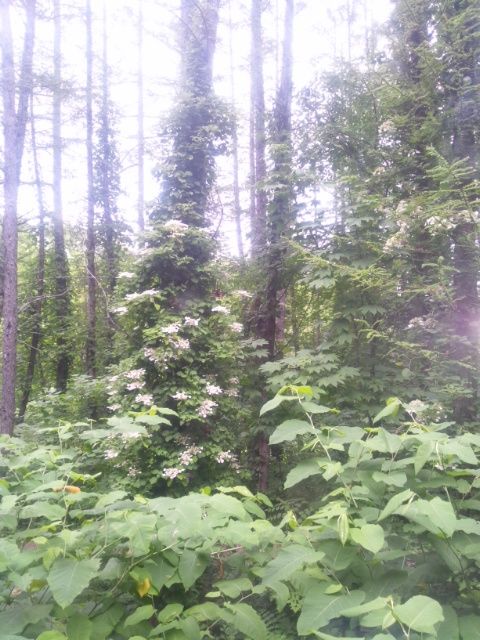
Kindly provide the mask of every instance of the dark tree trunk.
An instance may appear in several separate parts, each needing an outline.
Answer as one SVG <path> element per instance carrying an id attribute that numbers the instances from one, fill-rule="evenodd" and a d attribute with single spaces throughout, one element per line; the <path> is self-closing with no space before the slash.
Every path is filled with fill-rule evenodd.
<path id="1" fill-rule="evenodd" d="M 18 245 L 17 200 L 26 125 L 28 114 L 28 103 L 32 88 L 32 67 L 35 27 L 35 17 L 36 5 L 35 0 L 26 0 L 26 26 L 19 87 L 18 112 L 15 111 L 15 75 L 9 5 L 9 0 L 0 0 L 2 35 L 1 45 L 2 53 L 2 82 L 4 145 L 4 211 L 3 234 L 4 258 L 3 341 L 2 348 L 2 389 L 0 405 L 0 433 L 12 434 L 15 421 L 16 349 L 18 316 L 17 299 L 17 249 Z"/>
<path id="2" fill-rule="evenodd" d="M 277 91 L 274 113 L 273 132 L 273 158 L 274 162 L 273 175 L 275 183 L 268 222 L 267 283 L 265 295 L 265 307 L 261 311 L 259 332 L 262 338 L 266 341 L 270 359 L 274 359 L 277 355 L 278 341 L 283 331 L 283 318 L 286 281 L 285 274 L 285 254 L 290 225 L 292 221 L 292 205 L 293 199 L 292 176 L 291 110 L 292 98 L 292 55 L 294 0 L 286 0 L 282 65 L 280 81 Z M 259 462 L 258 489 L 265 492 L 268 487 L 269 459 L 269 449 L 266 435 L 261 433 L 258 444 Z"/>
<path id="3" fill-rule="evenodd" d="M 96 281 L 95 258 L 95 233 L 94 224 L 95 220 L 94 209 L 93 156 L 93 93 L 92 89 L 93 67 L 92 22 L 91 2 L 86 0 L 86 56 L 87 68 L 86 91 L 86 135 L 87 157 L 87 177 L 88 181 L 87 200 L 87 227 L 86 250 L 87 286 L 87 333 L 85 354 L 86 372 L 91 377 L 96 377 Z"/>
<path id="4" fill-rule="evenodd" d="M 251 180 L 254 187 L 251 191 L 252 199 L 250 208 L 251 216 L 251 250 L 253 258 L 259 258 L 265 250 L 267 233 L 267 198 L 265 181 L 267 173 L 266 164 L 265 102 L 264 95 L 263 62 L 262 11 L 262 0 L 252 0 L 251 11 L 251 134 Z"/>
<path id="5" fill-rule="evenodd" d="M 55 384 L 57 391 L 65 391 L 67 386 L 71 360 L 68 339 L 70 306 L 69 273 L 64 234 L 62 194 L 62 88 L 61 19 L 60 0 L 54 0 L 54 54 L 53 121 L 53 214 L 52 219 L 53 225 L 55 280 L 55 301 L 54 306 L 57 325 L 56 342 L 56 363 Z"/>
<path id="6" fill-rule="evenodd" d="M 19 406 L 19 420 L 23 419 L 30 397 L 41 340 L 41 334 L 43 299 L 45 294 L 45 211 L 40 170 L 37 151 L 35 124 L 33 109 L 33 99 L 30 112 L 31 126 L 31 137 L 36 189 L 39 213 L 38 238 L 37 277 L 36 295 L 32 302 L 31 308 L 32 326 L 32 330 L 29 349 L 28 361 L 22 394 Z"/>

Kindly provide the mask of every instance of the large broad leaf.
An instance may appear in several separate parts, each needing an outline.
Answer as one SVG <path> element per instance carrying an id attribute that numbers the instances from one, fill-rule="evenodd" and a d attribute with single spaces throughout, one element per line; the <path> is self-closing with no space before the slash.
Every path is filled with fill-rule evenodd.
<path id="1" fill-rule="evenodd" d="M 226 607 L 234 614 L 231 624 L 239 631 L 253 640 L 262 640 L 266 639 L 268 635 L 268 631 L 266 626 L 259 614 L 249 605 L 245 603 L 238 603 L 236 604 L 227 604 Z"/>
<path id="2" fill-rule="evenodd" d="M 298 435 L 302 435 L 313 432 L 313 427 L 309 422 L 296 419 L 291 419 L 283 422 L 277 427 L 270 437 L 269 443 L 272 445 L 287 441 L 293 441 Z"/>
<path id="3" fill-rule="evenodd" d="M 130 615 L 125 619 L 124 624 L 125 627 L 135 625 L 143 621 L 151 618 L 154 614 L 155 610 L 151 604 L 139 607 Z"/>
<path id="4" fill-rule="evenodd" d="M 316 552 L 312 549 L 299 545 L 292 545 L 280 551 L 277 557 L 272 560 L 266 565 L 263 580 L 264 584 L 269 585 L 289 578 L 293 573 L 299 569 L 305 564 L 313 563 L 324 557 L 323 553 Z"/>
<path id="5" fill-rule="evenodd" d="M 50 612 L 53 604 L 39 605 L 33 605 L 28 601 L 22 601 L 22 603 L 17 603 L 10 606 L 0 612 L 0 632 L 11 634 L 15 634 L 23 631 L 28 624 L 34 624 L 46 618 Z"/>
<path id="6" fill-rule="evenodd" d="M 178 568 L 179 575 L 186 591 L 194 584 L 197 579 L 204 571 L 208 563 L 207 557 L 200 555 L 193 551 L 186 549 L 182 552 Z"/>
<path id="7" fill-rule="evenodd" d="M 460 636 L 459 624 L 457 615 L 454 609 L 449 605 L 443 605 L 444 621 L 437 627 L 437 640 L 459 640 Z M 476 627 L 478 630 L 478 638 L 480 638 L 480 633 L 479 620 L 477 620 Z"/>
<path id="8" fill-rule="evenodd" d="M 408 489 L 395 495 L 390 499 L 377 520 L 380 521 L 395 513 L 398 507 L 408 500 L 414 496 L 414 493 Z"/>
<path id="9" fill-rule="evenodd" d="M 387 406 L 376 415 L 373 420 L 374 424 L 386 417 L 396 416 L 400 408 L 401 404 L 400 400 L 396 398 L 392 398 L 387 402 Z"/>
<path id="10" fill-rule="evenodd" d="M 236 579 L 228 580 L 222 580 L 215 583 L 215 588 L 219 590 L 228 597 L 234 599 L 238 598 L 242 592 L 249 591 L 253 590 L 253 585 L 249 579 L 245 577 L 241 577 Z"/>
<path id="11" fill-rule="evenodd" d="M 426 596 L 420 595 L 410 598 L 406 603 L 394 607 L 393 612 L 396 618 L 410 629 L 423 633 L 428 633 L 435 635 L 436 631 L 435 627 L 444 620 L 444 617 L 441 605 L 435 600 Z"/>
<path id="12" fill-rule="evenodd" d="M 79 613 L 69 617 L 67 624 L 67 634 L 68 640 L 90 640 L 92 629 L 92 624 L 87 615 Z"/>
<path id="13" fill-rule="evenodd" d="M 376 553 L 381 550 L 384 545 L 384 533 L 383 528 L 379 525 L 367 524 L 358 529 L 354 528 L 350 528 L 350 536 L 352 540 L 364 548 L 374 553 Z"/>
<path id="14" fill-rule="evenodd" d="M 297 623 L 297 630 L 300 635 L 308 635 L 326 625 L 333 619 L 342 615 L 343 611 L 346 611 L 361 604 L 365 598 L 365 594 L 360 591 L 353 592 L 348 595 L 339 595 L 329 596 L 324 593 L 325 585 L 318 585 L 309 590 L 303 604 L 302 611 Z"/>
<path id="15" fill-rule="evenodd" d="M 47 502 L 40 502 L 40 501 L 33 504 L 25 506 L 20 512 L 19 517 L 23 519 L 38 518 L 40 517 L 45 518 L 50 521 L 59 520 L 63 518 L 66 512 L 65 508 L 60 505 Z"/>
<path id="16" fill-rule="evenodd" d="M 480 616 L 476 615 L 470 615 L 459 618 L 458 623 L 459 621 L 460 632 L 462 640 L 480 640 Z"/>
<path id="17" fill-rule="evenodd" d="M 283 402 L 287 400 L 298 400 L 297 396 L 276 395 L 275 397 L 265 403 L 262 407 L 260 411 L 260 416 L 261 416 L 270 411 L 276 408 Z"/>
<path id="18" fill-rule="evenodd" d="M 116 603 L 112 606 L 102 613 L 91 619 L 92 625 L 92 631 L 91 636 L 92 640 L 103 640 L 110 635 L 118 623 L 123 617 L 125 612 L 124 605 Z"/>
<path id="19" fill-rule="evenodd" d="M 322 632 L 316 631 L 318 632 L 314 632 L 315 637 L 319 638 L 322 640 L 365 640 L 364 636 L 360 637 L 356 636 L 356 637 L 347 636 L 341 635 L 343 636 L 333 636 Z"/>
<path id="20" fill-rule="evenodd" d="M 426 441 L 421 444 L 418 448 L 416 452 L 414 460 L 414 464 L 415 474 L 418 474 L 429 460 L 430 460 L 431 456 L 435 449 L 435 443 L 431 441 Z"/>
<path id="21" fill-rule="evenodd" d="M 302 462 L 295 467 L 288 473 L 284 486 L 285 489 L 289 488 L 297 484 L 301 481 L 313 475 L 319 474 L 323 472 L 322 468 L 320 467 L 319 462 L 324 462 L 324 459 L 320 458 L 311 458 L 313 459 L 306 460 Z"/>
<path id="22" fill-rule="evenodd" d="M 74 600 L 89 584 L 92 579 L 97 575 L 100 562 L 98 559 L 91 559 L 79 560 L 66 558 L 57 560 L 53 565 L 48 576 L 47 581 L 56 602 L 63 608 L 69 606 Z"/>
<path id="23" fill-rule="evenodd" d="M 457 519 L 451 503 L 438 497 L 434 497 L 431 501 L 423 500 L 418 500 L 398 508 L 395 513 L 404 517 L 425 527 L 425 529 L 435 534 L 443 534 L 448 537 L 451 537 L 457 528 Z"/>

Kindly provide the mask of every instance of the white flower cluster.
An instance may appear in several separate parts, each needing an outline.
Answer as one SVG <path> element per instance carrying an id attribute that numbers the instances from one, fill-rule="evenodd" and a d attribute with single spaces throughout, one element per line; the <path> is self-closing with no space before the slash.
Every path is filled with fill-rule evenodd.
<path id="1" fill-rule="evenodd" d="M 130 294 L 126 294 L 125 296 L 125 300 L 129 302 L 140 299 L 146 297 L 152 297 L 158 295 L 159 295 L 159 290 L 150 289 L 142 292 L 135 292 Z"/>
<path id="2" fill-rule="evenodd" d="M 152 406 L 154 401 L 153 400 L 153 396 L 150 394 L 137 394 L 135 398 L 135 402 L 141 404 L 145 406 Z"/>
<path id="3" fill-rule="evenodd" d="M 182 452 L 179 457 L 179 461 L 180 465 L 184 466 L 188 466 L 192 461 L 194 457 L 198 455 L 203 451 L 203 447 L 200 447 L 193 445 Z"/>
<path id="4" fill-rule="evenodd" d="M 217 313 L 225 315 L 229 315 L 230 314 L 230 310 L 224 306 L 220 305 L 217 305 L 211 308 L 213 313 Z"/>
<path id="5" fill-rule="evenodd" d="M 172 346 L 177 349 L 180 350 L 186 350 L 190 349 L 190 343 L 188 339 L 182 338 L 177 338 L 176 340 L 172 340 Z"/>
<path id="6" fill-rule="evenodd" d="M 178 333 L 180 329 L 180 324 L 177 322 L 171 324 L 161 328 L 161 331 L 166 334 L 171 335 Z"/>
<path id="7" fill-rule="evenodd" d="M 130 279 L 135 277 L 135 274 L 131 272 L 121 272 L 118 274 L 118 278 L 121 279 Z"/>
<path id="8" fill-rule="evenodd" d="M 218 454 L 215 459 L 220 464 L 224 464 L 225 462 L 234 460 L 236 458 L 234 454 L 232 454 L 230 450 L 226 450 L 228 451 L 223 451 Z"/>
<path id="9" fill-rule="evenodd" d="M 139 368 L 141 369 L 134 369 L 124 373 L 125 377 L 130 380 L 141 380 L 145 374 L 145 372 L 146 372 L 144 368 Z"/>
<path id="10" fill-rule="evenodd" d="M 133 477 L 133 478 L 137 477 L 141 473 L 138 469 L 134 467 L 130 467 L 128 470 L 128 474 L 127 472 L 128 477 Z"/>
<path id="11" fill-rule="evenodd" d="M 113 403 L 115 404 L 110 405 L 107 407 L 109 411 L 114 412 L 115 412 L 121 409 L 121 405 L 117 403 Z"/>
<path id="12" fill-rule="evenodd" d="M 124 306 L 121 306 L 111 309 L 111 313 L 118 315 L 126 315 L 124 314 L 128 313 L 128 308 Z"/>
<path id="13" fill-rule="evenodd" d="M 184 471 L 184 469 L 176 468 L 177 467 L 173 467 L 171 468 L 164 468 L 162 472 L 163 477 L 167 479 L 172 480 L 174 479 Z"/>
<path id="14" fill-rule="evenodd" d="M 379 129 L 379 133 L 385 135 L 394 134 L 396 131 L 396 127 L 393 121 L 391 120 L 387 120 L 380 124 Z"/>
<path id="15" fill-rule="evenodd" d="M 119 453 L 118 451 L 111 449 L 107 449 L 104 453 L 104 458 L 108 460 L 110 459 L 114 459 L 118 457 Z"/>
<path id="16" fill-rule="evenodd" d="M 182 221 L 172 219 L 164 223 L 164 229 L 168 232 L 174 237 L 180 237 L 184 236 L 189 227 L 187 224 L 180 222 Z"/>
<path id="17" fill-rule="evenodd" d="M 409 414 L 414 415 L 420 415 L 424 413 L 428 409 L 428 405 L 422 401 L 417 399 L 412 401 L 405 405 L 405 409 Z"/>
<path id="18" fill-rule="evenodd" d="M 234 322 L 229 325 L 229 326 L 232 331 L 236 333 L 242 333 L 243 329 L 243 324 L 242 324 L 238 322 Z"/>
<path id="19" fill-rule="evenodd" d="M 206 418 L 214 413 L 215 409 L 218 405 L 214 400 L 205 399 L 200 405 L 197 411 L 198 415 L 203 418 Z"/>
<path id="20" fill-rule="evenodd" d="M 439 232 L 448 231 L 454 229 L 456 225 L 452 222 L 445 218 L 438 216 L 432 216 L 425 221 L 425 225 L 430 231 L 435 232 Z"/>
<path id="21" fill-rule="evenodd" d="M 192 397 L 184 391 L 177 391 L 176 393 L 171 395 L 172 398 L 178 401 L 184 401 Z"/>
<path id="22" fill-rule="evenodd" d="M 239 396 L 239 392 L 237 388 L 229 388 L 231 389 L 226 389 L 225 392 L 224 392 L 227 397 L 237 397 Z"/>
<path id="23" fill-rule="evenodd" d="M 245 290 L 237 290 L 232 293 L 235 295 L 242 298 L 252 298 L 253 296 L 254 295 Z"/>
<path id="24" fill-rule="evenodd" d="M 220 395 L 224 392 L 223 391 L 218 385 L 212 384 L 207 384 L 206 387 L 206 391 L 208 395 L 217 396 L 215 395 Z"/>
<path id="25" fill-rule="evenodd" d="M 159 364 L 160 363 L 160 359 L 155 350 L 155 349 L 149 347 L 145 347 L 147 348 L 144 348 L 144 355 L 146 359 L 155 364 Z"/>
<path id="26" fill-rule="evenodd" d="M 197 319 L 186 316 L 184 320 L 184 325 L 187 326 L 198 326 L 200 322 L 200 319 Z"/>
<path id="27" fill-rule="evenodd" d="M 436 325 L 434 318 L 428 316 L 426 317 L 419 316 L 421 317 L 415 317 L 410 320 L 407 326 L 407 329 L 414 329 L 416 328 L 430 330 L 435 329 Z"/>

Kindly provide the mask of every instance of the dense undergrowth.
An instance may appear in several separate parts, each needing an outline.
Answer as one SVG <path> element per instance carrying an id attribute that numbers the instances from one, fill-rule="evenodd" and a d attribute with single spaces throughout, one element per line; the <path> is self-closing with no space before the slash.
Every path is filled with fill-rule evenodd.
<path id="1" fill-rule="evenodd" d="M 314 401 L 309 387 L 286 387 L 261 409 L 288 415 L 269 438 L 275 456 L 287 456 L 301 448 L 299 462 L 285 479 L 284 513 L 263 494 L 254 494 L 245 486 L 214 486 L 177 498 L 148 496 L 148 482 L 141 493 L 142 477 L 135 476 L 137 485 L 119 483 L 119 477 L 136 475 L 125 465 L 155 430 L 167 428 L 171 411 L 154 407 L 146 413 L 110 419 L 102 428 L 92 423 L 68 423 L 2 439 L 0 465 L 0 640 L 89 640 L 159 638 L 170 640 L 213 638 L 279 639 L 302 637 L 384 640 L 474 640 L 480 628 L 479 599 L 480 523 L 473 518 L 480 508 L 478 457 L 480 435 L 457 432 L 452 423 L 429 423 L 425 405 L 391 400 L 369 428 L 354 426 L 324 426 L 330 410 Z M 120 462 L 107 456 L 113 446 L 122 452 Z M 295 490 L 303 493 L 302 513 L 296 507 Z"/>

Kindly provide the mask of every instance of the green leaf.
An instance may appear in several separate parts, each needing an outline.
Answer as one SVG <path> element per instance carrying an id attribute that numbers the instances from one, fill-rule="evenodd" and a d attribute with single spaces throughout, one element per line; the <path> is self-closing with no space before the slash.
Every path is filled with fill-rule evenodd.
<path id="1" fill-rule="evenodd" d="M 124 605 L 119 604 L 115 604 L 104 612 L 91 619 L 92 625 L 92 632 L 91 634 L 92 640 L 105 640 L 106 637 L 110 635 L 118 623 L 124 616 Z"/>
<path id="2" fill-rule="evenodd" d="M 401 401 L 396 398 L 392 398 L 387 401 L 387 406 L 376 415 L 373 420 L 373 425 L 384 418 L 397 415 L 399 410 L 401 406 Z"/>
<path id="3" fill-rule="evenodd" d="M 269 585 L 289 578 L 293 573 L 299 569 L 305 564 L 310 564 L 316 562 L 325 556 L 323 553 L 314 551 L 313 549 L 299 545 L 291 545 L 280 551 L 277 557 L 272 560 L 266 565 L 263 580 L 264 584 Z"/>
<path id="4" fill-rule="evenodd" d="M 0 612 L 0 630 L 6 630 L 10 634 L 18 633 L 23 631 L 28 624 L 35 624 L 47 618 L 52 608 L 52 604 L 40 605 L 37 604 L 33 605 L 29 602 L 24 601 L 21 603 L 16 603 L 5 609 Z"/>
<path id="5" fill-rule="evenodd" d="M 365 640 L 365 636 L 359 637 L 341 636 L 333 636 L 319 631 L 315 631 L 314 635 L 322 640 Z"/>
<path id="6" fill-rule="evenodd" d="M 387 602 L 387 598 L 378 597 L 368 602 L 344 611 L 342 615 L 348 617 L 358 617 L 374 611 L 380 610 L 386 608 Z"/>
<path id="7" fill-rule="evenodd" d="M 410 629 L 423 633 L 436 634 L 435 626 L 444 620 L 444 617 L 441 605 L 435 600 L 426 596 L 418 595 L 411 598 L 402 605 L 398 605 L 393 608 L 393 613 L 396 618 Z"/>
<path id="8" fill-rule="evenodd" d="M 372 479 L 376 482 L 385 484 L 391 486 L 401 487 L 405 485 L 407 481 L 407 477 L 405 473 L 401 472 L 395 472 L 385 473 L 376 471 L 372 475 Z"/>
<path id="9" fill-rule="evenodd" d="M 337 595 L 331 596 L 324 594 L 324 586 L 318 585 L 314 585 L 307 593 L 297 625 L 297 630 L 300 635 L 307 635 L 319 629 L 327 624 L 333 619 L 342 615 L 343 611 L 346 611 L 362 603 L 365 597 L 364 593 L 360 591 L 353 592 L 348 595 Z"/>
<path id="10" fill-rule="evenodd" d="M 38 636 L 36 640 L 70 640 L 62 633 L 58 631 L 54 630 L 48 630 L 50 631 L 45 631 Z"/>
<path id="11" fill-rule="evenodd" d="M 444 621 L 437 627 L 437 640 L 459 640 L 460 636 L 459 623 L 457 615 L 454 609 L 449 605 L 443 605 Z M 480 629 L 479 624 L 480 620 L 478 620 L 476 624 L 476 628 L 478 631 L 478 637 L 480 640 Z"/>
<path id="12" fill-rule="evenodd" d="M 180 616 L 184 608 L 182 604 L 178 603 L 172 603 L 165 606 L 159 613 L 157 617 L 160 623 L 166 623 L 170 622 L 176 618 Z"/>
<path id="13" fill-rule="evenodd" d="M 20 511 L 19 518 L 23 519 L 30 518 L 45 518 L 50 521 L 61 520 L 64 516 L 67 510 L 62 506 L 48 502 L 40 501 L 26 506 Z"/>
<path id="14" fill-rule="evenodd" d="M 83 560 L 69 559 L 60 559 L 55 561 L 49 573 L 47 581 L 56 602 L 63 608 L 69 606 L 75 599 L 89 584 L 92 579 L 97 575 L 100 563 L 99 559 L 87 559 Z"/>
<path id="15" fill-rule="evenodd" d="M 476 615 L 470 615 L 466 616 L 463 616 L 458 619 L 459 627 L 462 640 L 480 640 L 480 616 Z"/>
<path id="16" fill-rule="evenodd" d="M 306 460 L 300 463 L 288 473 L 284 486 L 285 489 L 292 487 L 308 477 L 322 473 L 322 470 L 318 463 L 324 459 L 318 458 L 311 458 L 313 459 Z"/>
<path id="17" fill-rule="evenodd" d="M 293 441 L 299 435 L 303 435 L 308 433 L 312 434 L 313 428 L 309 422 L 296 419 L 291 419 L 285 421 L 278 426 L 272 434 L 269 441 L 270 445 L 278 444 L 285 441 Z"/>
<path id="18" fill-rule="evenodd" d="M 352 528 L 350 531 L 350 536 L 352 540 L 364 548 L 374 553 L 376 553 L 381 550 L 384 545 L 384 533 L 383 529 L 380 525 L 368 524 L 359 528 Z"/>
<path id="19" fill-rule="evenodd" d="M 230 580 L 222 580 L 215 583 L 214 586 L 221 591 L 220 592 L 224 594 L 228 597 L 234 599 L 238 598 L 241 594 L 243 592 L 252 590 L 253 586 L 251 582 L 248 578 L 244 577 L 234 579 Z"/>
<path id="20" fill-rule="evenodd" d="M 418 474 L 429 460 L 435 448 L 435 443 L 432 441 L 426 441 L 421 444 L 418 448 L 416 452 L 414 460 L 414 464 L 415 474 L 418 475 Z"/>
<path id="21" fill-rule="evenodd" d="M 395 495 L 390 499 L 378 518 L 378 522 L 382 520 L 393 514 L 399 506 L 414 496 L 414 493 L 408 489 Z"/>
<path id="22" fill-rule="evenodd" d="M 125 627 L 135 625 L 145 620 L 149 619 L 154 615 L 155 611 L 154 607 L 151 604 L 139 607 L 138 607 L 135 612 L 128 616 L 123 623 Z"/>
<path id="23" fill-rule="evenodd" d="M 302 407 L 307 413 L 316 414 L 323 414 L 331 412 L 332 410 L 331 408 L 321 405 L 315 403 L 310 401 L 302 401 Z"/>
<path id="24" fill-rule="evenodd" d="M 67 634 L 68 640 L 90 640 L 92 629 L 92 623 L 86 615 L 78 613 L 69 617 L 67 624 Z"/>
<path id="25" fill-rule="evenodd" d="M 295 396 L 286 396 L 277 394 L 275 397 L 265 403 L 262 407 L 259 415 L 261 416 L 268 412 L 273 410 L 279 406 L 283 402 L 286 400 L 295 400 L 298 398 Z"/>
<path id="26" fill-rule="evenodd" d="M 345 545 L 348 539 L 349 535 L 349 528 L 350 530 L 348 516 L 345 512 L 338 517 L 337 524 L 337 528 L 340 540 L 343 546 Z"/>
<path id="27" fill-rule="evenodd" d="M 237 603 L 235 604 L 226 604 L 227 609 L 231 611 L 234 615 L 231 624 L 242 633 L 253 640 L 265 640 L 269 634 L 266 626 L 259 614 L 249 605 L 245 603 Z"/>
<path id="28" fill-rule="evenodd" d="M 207 557 L 203 555 L 200 555 L 193 551 L 185 549 L 181 555 L 178 567 L 179 576 L 184 586 L 185 590 L 189 589 L 204 571 L 208 563 Z"/>
<path id="29" fill-rule="evenodd" d="M 434 497 L 431 501 L 419 500 L 400 507 L 394 512 L 404 517 L 423 526 L 429 531 L 435 534 L 442 533 L 448 537 L 451 537 L 457 528 L 457 519 L 451 503 L 438 497 Z"/>

